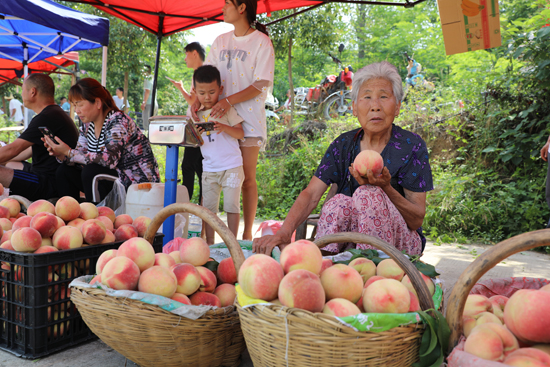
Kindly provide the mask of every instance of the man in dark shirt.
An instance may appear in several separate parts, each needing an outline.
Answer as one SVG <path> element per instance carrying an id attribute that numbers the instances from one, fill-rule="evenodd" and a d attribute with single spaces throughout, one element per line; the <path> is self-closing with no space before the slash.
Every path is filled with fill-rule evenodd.
<path id="1" fill-rule="evenodd" d="M 0 184 L 10 189 L 10 194 L 20 195 L 30 200 L 49 199 L 57 196 L 55 177 L 55 173 L 60 164 L 54 157 L 50 156 L 41 139 L 43 135 L 38 127 L 46 127 L 54 136 L 58 136 L 63 141 L 73 148 L 77 145 L 78 132 L 74 123 L 61 108 L 55 102 L 54 97 L 55 87 L 52 79 L 44 74 L 32 74 L 25 79 L 22 89 L 22 97 L 24 106 L 34 111 L 36 115 L 27 128 L 14 142 L 0 148 Z M 30 156 L 22 157 L 20 153 L 27 151 L 30 146 L 32 151 L 32 165 L 29 172 L 7 168 L 3 165 L 19 155 L 18 159 L 26 159 Z"/>

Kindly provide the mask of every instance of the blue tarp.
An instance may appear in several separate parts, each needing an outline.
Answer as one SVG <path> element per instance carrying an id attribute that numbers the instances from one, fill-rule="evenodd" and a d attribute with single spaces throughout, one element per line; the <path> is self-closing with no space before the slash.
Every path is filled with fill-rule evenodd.
<path id="1" fill-rule="evenodd" d="M 32 62 L 71 51 L 85 50 L 109 45 L 109 19 L 82 13 L 58 4 L 48 0 L 0 0 L 0 58 L 4 58 L 24 62 L 24 44 L 28 49 L 28 61 Z"/>

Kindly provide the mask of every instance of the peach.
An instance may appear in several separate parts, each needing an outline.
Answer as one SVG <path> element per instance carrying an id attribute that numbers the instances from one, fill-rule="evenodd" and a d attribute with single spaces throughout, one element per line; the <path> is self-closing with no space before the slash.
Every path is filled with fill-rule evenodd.
<path id="1" fill-rule="evenodd" d="M 322 310 L 323 313 L 331 315 L 338 317 L 343 317 L 356 315 L 362 312 L 360 310 L 356 305 L 345 299 L 340 298 L 336 298 L 328 301 L 324 306 Z"/>
<path id="2" fill-rule="evenodd" d="M 189 263 L 196 266 L 201 266 L 205 264 L 209 260 L 210 256 L 210 250 L 208 244 L 202 238 L 198 237 L 194 237 L 184 240 L 181 245 L 179 249 L 181 262 L 185 263 Z"/>
<path id="3" fill-rule="evenodd" d="M 544 286 L 539 289 L 539 290 L 543 291 L 550 292 L 550 284 L 548 284 Z"/>
<path id="4" fill-rule="evenodd" d="M 369 281 L 368 279 L 366 283 L 365 283 L 363 287 L 364 289 L 368 287 L 371 284 L 379 280 L 386 279 L 388 279 L 387 278 L 379 276 L 374 276 L 370 278 L 369 277 Z"/>
<path id="5" fill-rule="evenodd" d="M 12 247 L 17 251 L 26 252 L 33 252 L 40 248 L 42 240 L 42 237 L 38 231 L 32 228 L 28 227 L 24 227 L 14 231 L 10 239 Z"/>
<path id="6" fill-rule="evenodd" d="M 12 228 L 12 224 L 10 220 L 6 218 L 0 218 L 0 226 L 4 231 L 11 230 Z M 0 208 L 4 208 L 5 207 L 0 207 Z"/>
<path id="7" fill-rule="evenodd" d="M 131 216 L 127 214 L 122 214 L 118 216 L 116 216 L 114 223 L 114 228 L 117 229 L 122 225 L 127 224 L 132 224 L 133 222 L 133 220 Z"/>
<path id="8" fill-rule="evenodd" d="M 532 348 L 535 348 L 540 350 L 544 352 L 550 356 L 550 344 L 536 344 L 538 345 L 533 345 Z"/>
<path id="9" fill-rule="evenodd" d="M 156 253 L 155 255 L 155 259 L 154 266 L 161 266 L 170 269 L 175 265 L 176 265 L 175 261 L 169 254 L 161 253 Z"/>
<path id="10" fill-rule="evenodd" d="M 206 268 L 201 266 L 197 266 L 196 268 L 199 273 L 201 277 L 201 284 L 199 290 L 202 292 L 209 292 L 213 293 L 216 288 L 217 282 L 215 274 L 210 270 Z"/>
<path id="11" fill-rule="evenodd" d="M 538 349 L 534 348 L 521 348 L 506 356 L 503 363 L 509 366 L 524 367 L 550 367 L 550 355 L 549 355 Z"/>
<path id="12" fill-rule="evenodd" d="M 66 225 L 64 221 L 61 218 L 57 216 L 55 216 L 57 221 L 56 230 Z"/>
<path id="13" fill-rule="evenodd" d="M 177 288 L 176 292 L 181 293 L 188 296 L 194 293 L 198 290 L 201 285 L 201 276 L 197 269 L 191 264 L 185 263 L 177 264 L 173 267 L 172 266 L 172 271 L 175 275 L 177 280 Z"/>
<path id="14" fill-rule="evenodd" d="M 81 218 L 77 218 L 73 220 L 72 220 L 67 223 L 67 226 L 69 226 L 77 228 L 81 231 L 82 225 L 85 221 L 85 220 Z"/>
<path id="15" fill-rule="evenodd" d="M 10 217 L 10 213 L 8 208 L 4 206 L 0 206 L 0 218 L 5 219 L 9 219 Z"/>
<path id="16" fill-rule="evenodd" d="M 4 232 L 0 240 L 0 244 L 6 241 L 10 240 L 13 232 L 13 230 L 9 230 Z"/>
<path id="17" fill-rule="evenodd" d="M 10 216 L 11 217 L 16 217 L 21 211 L 21 207 L 20 203 L 16 200 L 12 198 L 6 198 L 1 201 L 0 202 L 0 206 L 4 206 L 4 207 L 8 208 Z"/>
<path id="18" fill-rule="evenodd" d="M 117 250 L 115 249 L 110 249 L 112 250 L 107 250 L 102 253 L 99 257 L 96 263 L 96 274 L 101 274 L 105 265 L 113 258 L 117 257 Z"/>
<path id="19" fill-rule="evenodd" d="M 97 207 L 92 203 L 88 202 L 84 202 L 79 204 L 81 209 L 79 217 L 85 220 L 94 219 L 98 217 L 99 213 Z"/>
<path id="20" fill-rule="evenodd" d="M 34 254 L 47 253 L 51 252 L 55 252 L 59 251 L 58 249 L 52 246 L 41 246 L 41 247 L 37 249 L 34 253 Z"/>
<path id="21" fill-rule="evenodd" d="M 364 258 L 356 258 L 349 263 L 349 265 L 359 272 L 363 280 L 363 283 L 366 283 L 368 280 L 370 278 L 376 274 L 376 264 L 371 260 Z"/>
<path id="22" fill-rule="evenodd" d="M 145 216 L 140 216 L 135 219 L 134 220 L 132 224 L 136 228 L 139 237 L 143 237 L 148 227 L 151 223 L 152 221 L 153 220 Z"/>
<path id="23" fill-rule="evenodd" d="M 277 298 L 279 284 L 283 278 L 284 274 L 282 266 L 275 260 L 269 256 L 262 254 L 255 254 L 246 259 L 243 263 L 238 274 L 238 281 L 243 291 L 247 296 L 267 301 Z"/>
<path id="24" fill-rule="evenodd" d="M 280 263 L 283 268 L 285 274 L 287 274 L 291 271 L 299 269 L 305 269 L 317 275 L 320 274 L 323 258 L 320 249 L 313 242 L 306 240 L 299 240 L 288 245 L 282 250 L 280 258 Z"/>
<path id="25" fill-rule="evenodd" d="M 322 262 L 320 273 L 321 275 L 323 271 L 332 266 L 333 266 L 333 263 L 331 259 L 323 259 Z"/>
<path id="26" fill-rule="evenodd" d="M 468 296 L 464 308 L 463 317 L 470 317 L 478 314 L 482 312 L 492 312 L 492 305 L 488 298 L 482 295 L 472 294 Z"/>
<path id="27" fill-rule="evenodd" d="M 153 248 L 151 244 L 146 240 L 142 238 L 135 237 L 126 241 L 122 244 L 120 246 L 118 250 L 117 256 L 125 256 L 129 258 L 137 264 L 141 272 L 153 266 L 155 262 L 155 253 Z"/>
<path id="28" fill-rule="evenodd" d="M 365 313 L 365 311 L 363 305 L 363 297 L 361 296 L 359 300 L 354 304 L 360 309 L 361 313 Z"/>
<path id="29" fill-rule="evenodd" d="M 132 260 L 124 256 L 116 256 L 106 263 L 101 274 L 101 279 L 103 284 L 113 289 L 120 290 L 136 290 L 140 275 L 140 268 Z"/>
<path id="30" fill-rule="evenodd" d="M 106 233 L 106 229 L 104 224 L 100 220 L 94 219 L 87 219 L 82 225 L 81 230 L 83 239 L 87 244 L 94 245 L 101 243 L 105 237 Z"/>
<path id="31" fill-rule="evenodd" d="M 101 274 L 97 274 L 99 275 L 94 276 L 90 282 L 89 284 L 92 285 L 97 282 L 101 284 L 102 283 L 101 280 Z"/>
<path id="32" fill-rule="evenodd" d="M 306 269 L 297 269 L 289 271 L 283 278 L 279 285 L 278 294 L 278 299 L 284 306 L 298 308 L 313 312 L 321 312 L 325 303 L 325 299 L 326 295 L 318 275 Z"/>
<path id="33" fill-rule="evenodd" d="M 376 275 L 385 277 L 386 278 L 401 281 L 405 274 L 403 270 L 399 266 L 393 259 L 384 259 L 378 264 L 377 269 Z"/>
<path id="34" fill-rule="evenodd" d="M 100 206 L 102 207 L 97 207 L 98 211 L 98 216 L 104 216 L 111 220 L 111 224 L 112 222 L 113 226 L 116 219 L 116 215 L 114 211 L 110 208 L 105 206 Z"/>
<path id="35" fill-rule="evenodd" d="M 52 242 L 54 246 L 60 250 L 64 250 L 78 248 L 82 247 L 83 243 L 83 239 L 81 231 L 77 228 L 69 226 L 65 226 L 57 230 L 54 234 L 52 238 Z"/>
<path id="36" fill-rule="evenodd" d="M 173 300 L 182 303 L 182 304 L 191 305 L 191 302 L 187 296 L 183 294 L 179 293 L 175 293 L 171 298 Z"/>
<path id="37" fill-rule="evenodd" d="M 42 237 L 50 237 L 54 234 L 57 229 L 58 223 L 57 217 L 50 213 L 45 212 L 41 212 L 36 214 L 30 221 L 30 227 L 36 229 L 40 233 Z"/>
<path id="38" fill-rule="evenodd" d="M 500 319 L 492 313 L 488 312 L 482 312 L 478 314 L 468 317 L 464 317 L 463 322 L 463 330 L 465 337 L 468 337 L 475 326 L 486 323 L 495 323 L 501 325 L 503 324 Z"/>
<path id="39" fill-rule="evenodd" d="M 222 307 L 221 302 L 217 296 L 211 293 L 205 292 L 201 292 L 199 291 L 190 296 L 189 298 L 193 306 L 194 305 L 202 305 L 213 306 Z"/>
<path id="40" fill-rule="evenodd" d="M 5 250 L 16 251 L 11 244 L 11 242 L 10 240 L 6 240 L 0 245 L 0 249 L 1 248 Z"/>
<path id="41" fill-rule="evenodd" d="M 0 184 L 0 195 L 3 195 L 4 191 L 4 188 L 2 184 Z"/>
<path id="42" fill-rule="evenodd" d="M 420 311 L 421 309 L 417 295 L 409 290 L 410 300 L 410 306 L 408 312 L 413 312 Z"/>
<path id="43" fill-rule="evenodd" d="M 232 284 L 221 284 L 215 288 L 214 295 L 216 295 L 217 296 L 221 303 L 221 307 L 231 306 L 234 302 L 236 297 L 236 293 L 235 286 Z"/>
<path id="44" fill-rule="evenodd" d="M 360 274 L 352 267 L 342 264 L 336 264 L 322 272 L 320 279 L 326 294 L 326 299 L 328 300 L 336 298 L 344 298 L 354 303 L 358 301 L 361 296 L 363 288 L 363 280 Z"/>
<path id="45" fill-rule="evenodd" d="M 168 255 L 173 258 L 176 264 L 178 264 L 182 263 L 180 256 L 180 252 L 178 251 L 172 251 L 174 252 L 170 252 Z"/>
<path id="46" fill-rule="evenodd" d="M 50 202 L 46 200 L 41 199 L 36 201 L 29 205 L 27 209 L 27 215 L 32 216 L 33 216 L 39 213 L 44 212 L 50 213 L 55 215 L 55 206 Z"/>
<path id="47" fill-rule="evenodd" d="M 464 345 L 464 351 L 484 359 L 501 362 L 505 359 L 505 357 L 519 348 L 518 342 L 514 335 L 504 326 L 493 323 L 485 323 L 477 326 L 472 330 Z"/>
<path id="48" fill-rule="evenodd" d="M 550 292 L 524 289 L 525 290 L 519 290 L 511 296 L 506 305 L 504 311 L 504 321 L 509 330 L 521 341 L 530 344 L 543 344 L 550 343 L 550 317 L 547 316 L 550 314 Z"/>
<path id="49" fill-rule="evenodd" d="M 124 224 L 117 228 L 114 233 L 116 241 L 124 241 L 128 240 L 132 238 L 138 237 L 138 233 L 134 226 L 130 224 Z"/>
<path id="50" fill-rule="evenodd" d="M 217 270 L 217 275 L 221 283 L 235 284 L 237 281 L 237 275 L 233 261 L 234 260 L 230 257 L 222 260 L 219 264 Z"/>
<path id="51" fill-rule="evenodd" d="M 15 230 L 26 227 L 30 227 L 30 223 L 33 217 L 29 216 L 24 216 L 19 218 L 14 221 L 12 226 L 12 230 Z"/>
<path id="52" fill-rule="evenodd" d="M 502 323 L 504 320 L 504 309 L 507 302 L 509 298 L 501 295 L 496 295 L 489 298 L 489 300 L 492 305 L 492 310 L 493 314 L 499 318 Z"/>
<path id="53" fill-rule="evenodd" d="M 99 216 L 95 219 L 102 222 L 106 229 L 112 232 L 114 231 L 114 226 L 112 221 L 108 217 L 104 216 Z"/>
<path id="54" fill-rule="evenodd" d="M 361 151 L 354 160 L 353 164 L 353 168 L 362 176 L 366 176 L 368 169 L 372 170 L 372 173 L 376 176 L 380 175 L 384 166 L 383 160 L 381 155 L 377 152 L 373 150 L 366 149 Z"/>
<path id="55" fill-rule="evenodd" d="M 410 307 L 410 297 L 409 290 L 400 282 L 394 279 L 385 279 L 374 282 L 363 291 L 363 304 L 366 312 L 381 313 L 407 313 Z"/>
<path id="56" fill-rule="evenodd" d="M 428 289 L 432 297 L 435 291 L 435 286 L 431 278 L 427 276 L 422 273 L 420 273 L 422 278 Z M 408 275 L 405 275 L 402 279 L 401 281 L 407 288 L 408 289 L 415 294 L 417 294 L 417 293 L 412 284 Z"/>
<path id="57" fill-rule="evenodd" d="M 114 243 L 116 240 L 115 236 L 111 231 L 107 229 L 106 232 L 105 237 L 101 243 L 101 244 L 105 244 Z"/>
<path id="58" fill-rule="evenodd" d="M 53 243 L 51 238 L 49 237 L 44 238 L 44 237 L 42 238 L 41 247 L 48 246 L 53 246 Z"/>
<path id="59" fill-rule="evenodd" d="M 173 272 L 161 266 L 153 266 L 143 271 L 139 278 L 138 285 L 138 291 L 153 294 L 169 298 L 173 296 L 176 292 L 177 286 L 177 279 Z"/>
<path id="60" fill-rule="evenodd" d="M 63 220 L 63 221 L 68 222 L 72 221 L 80 216 L 81 209 L 80 205 L 77 200 L 72 197 L 68 196 L 64 196 L 59 199 L 56 203 L 55 208 L 55 214 Z"/>

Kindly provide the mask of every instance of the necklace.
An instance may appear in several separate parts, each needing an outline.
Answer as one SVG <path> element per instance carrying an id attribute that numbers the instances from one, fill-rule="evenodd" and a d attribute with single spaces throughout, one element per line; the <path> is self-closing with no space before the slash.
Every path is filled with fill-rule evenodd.
<path id="1" fill-rule="evenodd" d="M 242 35 L 244 36 L 240 36 L 242 37 L 246 36 L 248 32 L 251 28 L 251 25 L 250 25 L 246 32 Z"/>

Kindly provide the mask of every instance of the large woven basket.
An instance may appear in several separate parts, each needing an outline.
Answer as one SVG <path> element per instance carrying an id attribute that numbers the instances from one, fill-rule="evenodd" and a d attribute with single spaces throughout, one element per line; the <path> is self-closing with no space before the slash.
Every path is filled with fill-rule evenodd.
<path id="1" fill-rule="evenodd" d="M 449 343 L 449 354 L 458 343 L 463 333 L 462 316 L 467 297 L 474 286 L 483 275 L 502 261 L 511 256 L 522 251 L 526 251 L 537 247 L 550 245 L 550 230 L 546 229 L 522 234 L 501 242 L 497 244 L 485 251 L 463 271 L 453 288 L 449 297 L 446 313 L 446 318 L 448 322 L 451 332 Z M 479 366 L 483 366 L 480 361 Z"/>
<path id="2" fill-rule="evenodd" d="M 235 305 L 209 311 L 197 320 L 188 319 L 166 311 L 157 306 L 147 304 L 140 301 L 109 296 L 102 289 L 81 288 L 73 287 L 71 297 L 86 324 L 102 341 L 124 356 L 142 367 L 156 366 L 169 367 L 191 366 L 195 367 L 236 366 L 240 365 L 240 356 L 246 347 Z M 173 204 L 161 210 L 153 219 L 145 234 L 144 238 L 151 242 L 160 225 L 171 215 L 181 212 L 187 212 L 199 216 L 215 229 L 229 248 L 237 272 L 244 260 L 244 256 L 235 237 L 218 217 L 204 208 L 193 204 Z"/>
<path id="3" fill-rule="evenodd" d="M 420 323 L 397 327 L 383 332 L 358 332 L 340 323 L 333 316 L 274 305 L 259 305 L 244 308 L 237 304 L 240 319 L 248 350 L 255 366 L 267 367 L 308 366 L 316 367 L 327 366 L 335 367 L 372 366 L 397 367 L 410 366 L 419 359 L 419 348 L 425 325 Z M 321 248 L 330 243 L 354 242 L 370 244 L 383 251 L 396 261 L 411 279 L 413 285 L 419 297 L 420 305 L 423 310 L 433 309 L 434 305 L 428 289 L 414 265 L 392 246 L 377 238 L 358 233 L 341 233 L 325 236 L 314 242 Z"/>

